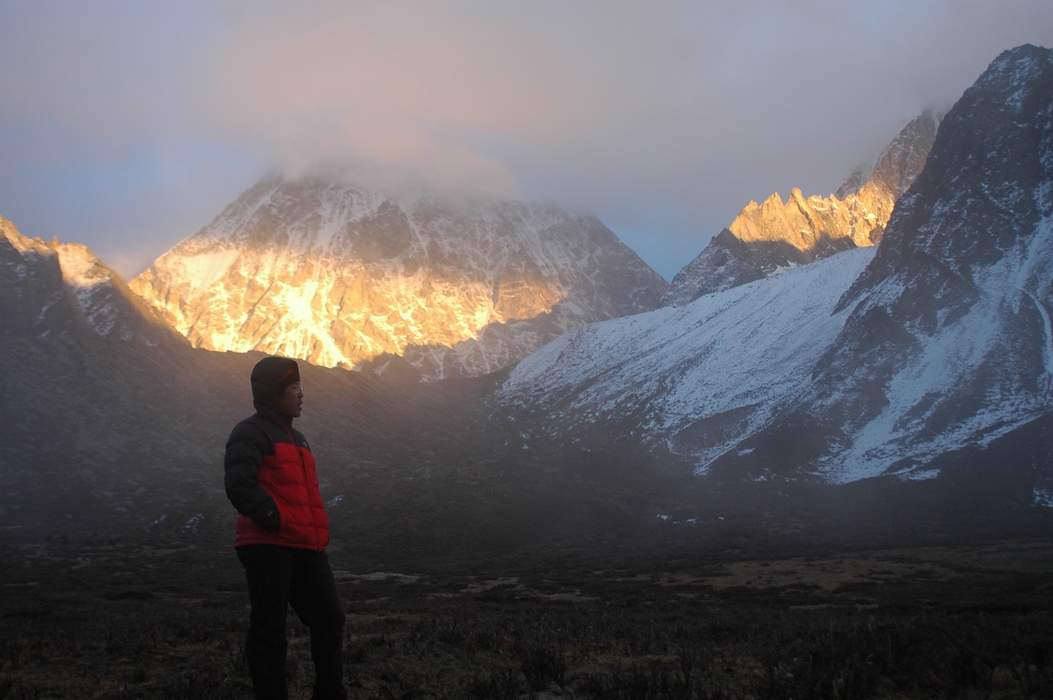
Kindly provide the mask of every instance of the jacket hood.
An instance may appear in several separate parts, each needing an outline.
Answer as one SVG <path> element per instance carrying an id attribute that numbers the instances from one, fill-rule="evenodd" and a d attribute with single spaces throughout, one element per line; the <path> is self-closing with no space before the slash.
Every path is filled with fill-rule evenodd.
<path id="1" fill-rule="evenodd" d="M 260 360 L 253 369 L 251 376 L 251 382 L 254 406 L 261 406 L 276 410 L 279 399 L 287 387 L 300 381 L 297 361 L 288 358 L 272 356 Z"/>

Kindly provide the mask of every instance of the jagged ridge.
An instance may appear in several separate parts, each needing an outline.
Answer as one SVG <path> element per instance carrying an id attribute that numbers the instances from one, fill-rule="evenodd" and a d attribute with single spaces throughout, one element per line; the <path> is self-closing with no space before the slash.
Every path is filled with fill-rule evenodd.
<path id="1" fill-rule="evenodd" d="M 857 169 L 834 195 L 825 198 L 817 196 L 805 197 L 800 189 L 794 188 L 785 203 L 777 193 L 760 204 L 750 201 L 728 228 L 721 231 L 693 261 L 677 274 L 662 301 L 663 305 L 685 304 L 701 296 L 767 277 L 789 268 L 809 263 L 847 249 L 878 244 L 896 201 L 921 171 L 935 135 L 940 118 L 927 110 L 904 127 L 884 150 L 872 169 Z"/>
<path id="2" fill-rule="evenodd" d="M 187 342 L 173 330 L 127 286 L 124 279 L 94 255 L 88 247 L 78 243 L 62 244 L 56 239 L 49 243 L 22 235 L 12 222 L 0 216 L 0 315 L 3 332 L 43 337 L 69 335 L 75 327 L 87 330 L 89 334 L 151 345 L 176 343 L 182 345 Z"/>

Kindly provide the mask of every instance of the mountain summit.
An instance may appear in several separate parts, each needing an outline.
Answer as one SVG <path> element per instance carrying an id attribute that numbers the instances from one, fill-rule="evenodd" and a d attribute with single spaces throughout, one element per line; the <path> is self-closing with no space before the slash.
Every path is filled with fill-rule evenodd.
<path id="1" fill-rule="evenodd" d="M 824 472 L 837 481 L 885 473 L 914 473 L 937 455 L 969 445 L 984 445 L 1053 410 L 1053 123 L 1053 50 L 1027 45 L 1002 53 L 945 117 L 923 172 L 900 201 L 873 262 L 838 302 L 838 309 L 852 310 L 841 333 L 815 370 L 814 382 L 796 408 L 822 436 L 816 457 Z"/>
<path id="2" fill-rule="evenodd" d="M 674 277 L 670 288 L 662 300 L 663 305 L 684 304 L 704 295 L 770 276 L 786 269 L 811 262 L 851 248 L 872 246 L 879 242 L 897 199 L 901 196 L 921 171 L 936 134 L 939 118 L 927 110 L 906 125 L 886 148 L 872 167 L 856 169 L 835 195 L 826 198 L 815 196 L 805 197 L 800 189 L 794 188 L 785 203 L 777 193 L 760 204 L 751 201 L 729 226 L 718 234 L 697 257 Z"/>
<path id="3" fill-rule="evenodd" d="M 996 442 L 1015 455 L 1012 479 L 1029 481 L 1035 503 L 1053 503 L 1053 472 L 1049 468 L 1053 401 L 1053 50 L 1024 45 L 1000 55 L 943 119 L 923 171 L 898 201 L 879 247 L 845 252 L 777 276 L 705 296 L 689 304 L 590 326 L 571 333 L 520 363 L 502 389 L 506 399 L 537 415 L 552 436 L 598 421 L 696 458 L 700 469 L 757 478 L 820 478 L 839 483 L 886 475 L 909 479 L 931 479 Z M 1010 480 L 1010 468 L 999 464 L 1001 479 Z"/>
<path id="4" fill-rule="evenodd" d="M 185 345 L 186 341 L 173 331 L 135 294 L 130 291 L 123 279 L 83 245 L 75 243 L 45 242 L 38 238 L 31 239 L 20 233 L 12 222 L 0 215 L 0 335 L 58 339 L 68 339 L 82 335 L 109 338 L 140 345 Z"/>
<path id="5" fill-rule="evenodd" d="M 554 206 L 507 201 L 467 210 L 427 196 L 409 202 L 320 179 L 289 180 L 270 175 L 244 193 L 207 227 L 175 247 L 129 284 L 197 347 L 242 352 L 257 350 L 300 358 L 321 366 L 354 367 L 385 354 L 404 357 L 427 378 L 482 375 L 513 363 L 563 332 L 590 322 L 653 309 L 668 285 L 595 217 L 573 214 Z"/>

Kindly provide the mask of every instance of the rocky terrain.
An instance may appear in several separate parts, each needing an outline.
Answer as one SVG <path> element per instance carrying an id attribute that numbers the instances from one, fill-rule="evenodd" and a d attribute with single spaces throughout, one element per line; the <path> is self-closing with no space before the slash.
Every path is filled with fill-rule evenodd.
<path id="1" fill-rule="evenodd" d="M 823 472 L 834 479 L 858 478 L 888 471 L 920 475 L 924 464 L 945 453 L 970 445 L 981 447 L 1029 423 L 1048 417 L 1053 406 L 1053 338 L 1049 318 L 1053 303 L 1053 89 L 1053 50 L 1024 46 L 1002 54 L 952 108 L 941 125 L 926 167 L 899 203 L 874 260 L 836 306 L 851 312 L 838 338 L 816 365 L 812 384 L 795 408 L 823 433 L 816 455 Z M 1046 476 L 1038 488 L 1037 498 L 1047 489 Z"/>
<path id="2" fill-rule="evenodd" d="M 83 245 L 75 243 L 63 244 L 56 240 L 49 243 L 23 236 L 11 222 L 0 215 L 0 309 L 4 321 L 2 329 L 5 334 L 22 333 L 43 337 L 69 338 L 76 327 L 92 334 L 152 345 L 163 343 L 186 344 L 184 340 L 176 333 L 134 293 L 130 291 L 124 280 Z"/>

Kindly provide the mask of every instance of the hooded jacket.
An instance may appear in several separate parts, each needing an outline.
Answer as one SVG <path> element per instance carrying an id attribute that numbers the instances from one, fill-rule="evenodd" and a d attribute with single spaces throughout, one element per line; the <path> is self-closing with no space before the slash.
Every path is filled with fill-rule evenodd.
<path id="1" fill-rule="evenodd" d="M 329 525 L 319 488 L 314 458 L 303 435 L 291 426 L 291 418 L 256 402 L 257 413 L 236 425 L 227 442 L 224 461 L 226 494 L 238 512 L 235 540 L 235 547 L 257 544 L 266 544 L 322 551 L 330 541 Z"/>

